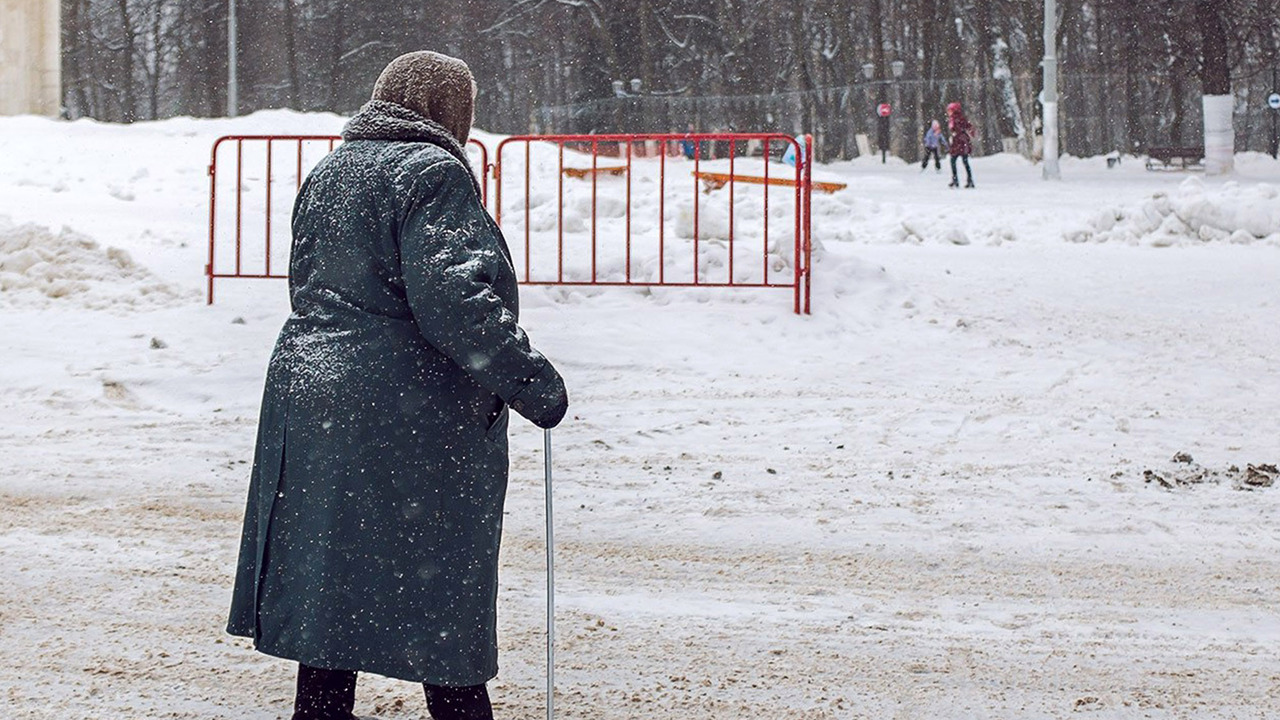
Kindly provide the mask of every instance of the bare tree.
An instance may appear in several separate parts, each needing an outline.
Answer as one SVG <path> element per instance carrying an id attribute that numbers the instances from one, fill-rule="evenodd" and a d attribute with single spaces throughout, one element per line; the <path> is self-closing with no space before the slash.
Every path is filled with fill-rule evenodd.
<path id="1" fill-rule="evenodd" d="M 973 109 L 983 150 L 998 150 L 1000 137 L 1019 137 L 1024 151 L 1031 149 L 1042 53 L 1042 0 L 634 0 L 474 0 L 450 5 L 364 0 L 357 14 L 345 0 L 276 0 L 239 3 L 241 102 L 245 110 L 281 106 L 350 112 L 363 103 L 380 67 L 399 53 L 428 47 L 459 56 L 473 67 L 480 89 L 478 122 L 494 130 L 523 133 L 538 123 L 553 130 L 666 129 L 688 125 L 816 132 L 823 153 L 855 154 L 854 137 L 874 126 L 875 102 L 894 100 L 894 151 L 912 154 L 920 127 L 950 100 L 961 100 Z M 1059 0 L 1064 151 L 1079 154 L 1194 140 L 1201 91 L 1236 93 L 1238 104 L 1249 93 L 1264 92 L 1280 43 L 1280 0 Z M 72 114 L 126 121 L 177 113 L 218 114 L 225 104 L 227 0 L 63 0 L 65 105 Z M 1238 142 L 1261 150 L 1261 108 L 1236 119 Z M 644 98 L 615 98 L 612 83 L 641 79 Z M 905 63 L 905 76 L 896 82 L 888 70 L 891 60 Z M 866 62 L 875 69 L 873 82 L 864 81 L 860 68 Z"/>

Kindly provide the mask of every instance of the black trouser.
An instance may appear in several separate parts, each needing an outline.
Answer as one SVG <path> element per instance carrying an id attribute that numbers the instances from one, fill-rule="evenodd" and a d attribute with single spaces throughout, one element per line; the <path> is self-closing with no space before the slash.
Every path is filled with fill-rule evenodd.
<path id="1" fill-rule="evenodd" d="M 357 676 L 356 671 L 330 670 L 312 667 L 299 663 L 295 709 L 292 720 L 352 720 Z M 423 683 L 428 711 L 433 720 L 493 720 L 492 709 L 485 685 L 462 687 L 443 687 Z"/>
<path id="2" fill-rule="evenodd" d="M 967 154 L 958 156 L 954 154 L 950 156 L 950 165 L 952 177 L 952 183 L 958 185 L 957 162 L 957 157 L 962 158 L 967 178 L 967 184 L 973 184 L 972 174 L 969 161 L 969 157 Z"/>
<path id="3" fill-rule="evenodd" d="M 935 147 L 925 147 L 925 155 L 921 165 L 922 169 L 926 169 L 929 162 L 930 157 L 934 158 L 935 167 L 940 170 L 941 166 L 940 153 L 939 148 Z"/>

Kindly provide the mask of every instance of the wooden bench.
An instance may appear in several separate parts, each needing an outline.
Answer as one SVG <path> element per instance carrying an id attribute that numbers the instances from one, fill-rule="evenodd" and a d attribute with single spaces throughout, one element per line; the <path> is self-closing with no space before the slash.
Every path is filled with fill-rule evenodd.
<path id="1" fill-rule="evenodd" d="M 704 183 L 707 193 L 720 188 L 732 181 L 754 184 L 796 187 L 796 182 L 793 178 L 769 176 L 767 179 L 763 177 L 701 171 L 692 171 L 693 175 Z M 832 193 L 846 188 L 847 184 L 843 183 L 820 181 L 812 181 L 811 185 L 815 189 L 825 193 Z"/>
<path id="2" fill-rule="evenodd" d="M 1193 169 L 1202 167 L 1204 156 L 1204 147 L 1185 146 L 1183 147 L 1152 147 L 1148 149 L 1147 154 L 1146 169 L 1151 170 L 1175 169 Z"/>
<path id="3" fill-rule="evenodd" d="M 596 175 L 606 175 L 621 176 L 627 173 L 627 166 L 601 166 L 593 168 L 585 168 L 567 167 L 563 168 L 563 174 L 574 178 L 583 179 Z"/>

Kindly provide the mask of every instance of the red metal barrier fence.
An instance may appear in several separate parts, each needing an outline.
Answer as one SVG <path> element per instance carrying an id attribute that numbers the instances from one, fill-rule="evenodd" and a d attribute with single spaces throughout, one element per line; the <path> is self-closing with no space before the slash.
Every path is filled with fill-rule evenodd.
<path id="1" fill-rule="evenodd" d="M 485 146 L 476 139 L 484 200 L 489 205 L 488 181 L 490 170 L 497 184 L 491 211 L 506 234 L 525 284 L 734 288 L 791 288 L 795 313 L 810 313 L 811 247 L 810 205 L 812 141 L 776 133 L 688 134 L 514 136 L 500 142 L 491 166 Z M 212 148 L 207 301 L 212 304 L 216 278 L 287 278 L 289 242 L 273 243 L 273 229 L 284 228 L 287 240 L 293 199 L 306 173 L 341 140 L 335 136 L 243 136 L 220 137 Z M 793 168 L 769 162 L 787 149 L 799 160 Z M 219 152 L 233 154 L 234 169 L 219 174 Z M 519 191 L 504 198 L 504 185 L 521 180 Z M 509 145 L 523 145 L 524 153 L 504 153 Z"/>
<path id="2" fill-rule="evenodd" d="M 212 305 L 215 280 L 233 278 L 260 279 L 287 279 L 291 237 L 290 230 L 293 201 L 306 173 L 341 142 L 340 136 L 318 135 L 237 135 L 218 138 L 213 144 L 208 172 L 210 177 L 209 240 L 207 266 L 207 302 Z M 477 150 L 482 200 L 488 205 L 489 176 L 491 169 L 487 146 L 472 138 L 467 148 Z M 220 158 L 232 167 L 220 166 Z M 283 231 L 283 242 L 275 242 Z"/>
<path id="3" fill-rule="evenodd" d="M 811 237 L 810 208 L 812 139 L 805 135 L 803 149 L 796 138 L 774 133 L 721 133 L 713 134 L 660 134 L 512 136 L 500 142 L 495 152 L 495 218 L 506 233 L 523 283 L 557 285 L 773 288 L 792 288 L 795 313 L 810 313 Z M 798 161 L 794 168 L 769 162 L 789 147 Z M 506 188 L 516 185 L 515 198 Z"/>

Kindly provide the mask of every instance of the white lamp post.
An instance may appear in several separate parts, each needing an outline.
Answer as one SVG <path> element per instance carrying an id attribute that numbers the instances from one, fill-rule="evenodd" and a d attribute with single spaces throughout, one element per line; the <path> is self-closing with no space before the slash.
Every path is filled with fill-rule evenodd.
<path id="1" fill-rule="evenodd" d="M 238 113 L 237 42 L 236 0 L 228 0 L 228 21 L 227 28 L 228 68 L 227 103 L 227 116 L 236 117 Z"/>
<path id="2" fill-rule="evenodd" d="M 1059 160 L 1058 96 L 1057 87 L 1056 32 L 1056 0 L 1045 0 L 1044 38 L 1045 52 L 1043 63 L 1044 87 L 1042 101 L 1043 163 L 1043 178 L 1047 180 L 1061 180 Z"/>

